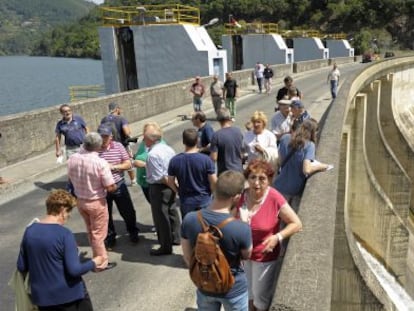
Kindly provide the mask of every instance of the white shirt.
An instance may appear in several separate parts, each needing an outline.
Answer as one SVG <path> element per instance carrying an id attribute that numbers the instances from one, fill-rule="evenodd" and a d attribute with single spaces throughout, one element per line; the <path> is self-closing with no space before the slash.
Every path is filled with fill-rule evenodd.
<path id="1" fill-rule="evenodd" d="M 332 69 L 329 73 L 328 76 L 328 80 L 333 80 L 338 81 L 340 76 L 340 72 L 337 67 L 336 69 Z"/>
<path id="2" fill-rule="evenodd" d="M 256 64 L 255 69 L 255 74 L 256 78 L 263 78 L 264 66 L 263 64 Z"/>
<path id="3" fill-rule="evenodd" d="M 279 135 L 290 132 L 292 123 L 292 119 L 290 114 L 286 117 L 279 111 L 277 111 L 271 120 L 271 129 L 274 134 Z"/>
<path id="4" fill-rule="evenodd" d="M 148 184 L 153 184 L 157 183 L 164 177 L 168 176 L 168 166 L 171 159 L 175 154 L 175 151 L 171 147 L 166 144 L 158 142 L 152 147 L 148 153 L 148 156 L 146 162 L 146 170 L 147 176 L 146 176 Z"/>
<path id="5" fill-rule="evenodd" d="M 260 156 L 262 154 L 257 151 L 256 152 L 255 146 L 258 144 L 264 149 L 272 147 L 277 148 L 276 142 L 276 138 L 274 134 L 265 128 L 262 133 L 257 135 L 253 131 L 249 131 L 245 133 L 244 138 L 244 144 L 247 148 L 248 158 L 249 161 Z"/>

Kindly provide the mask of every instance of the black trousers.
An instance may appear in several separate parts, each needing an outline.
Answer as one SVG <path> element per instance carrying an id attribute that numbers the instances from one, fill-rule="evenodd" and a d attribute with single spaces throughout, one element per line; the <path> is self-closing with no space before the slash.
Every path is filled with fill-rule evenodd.
<path id="1" fill-rule="evenodd" d="M 58 305 L 44 307 L 38 306 L 39 311 L 93 311 L 93 307 L 88 293 L 86 292 L 84 298 L 82 299 L 67 303 Z M 85 290 L 86 291 L 86 287 Z"/>
<path id="2" fill-rule="evenodd" d="M 136 223 L 136 214 L 129 192 L 127 187 L 124 181 L 117 183 L 118 189 L 114 192 L 108 193 L 106 199 L 108 207 L 109 216 L 108 231 L 107 240 L 114 240 L 116 237 L 116 232 L 112 216 L 113 202 L 115 202 L 119 212 L 125 223 L 128 232 L 130 236 L 138 234 L 138 229 Z"/>
<path id="3" fill-rule="evenodd" d="M 175 193 L 167 186 L 163 184 L 151 184 L 149 187 L 150 198 L 151 202 L 151 207 L 155 228 L 156 226 L 157 235 L 161 250 L 168 252 L 172 252 L 172 247 L 173 243 L 179 243 L 180 239 L 180 235 L 181 217 L 177 207 L 175 205 Z"/>

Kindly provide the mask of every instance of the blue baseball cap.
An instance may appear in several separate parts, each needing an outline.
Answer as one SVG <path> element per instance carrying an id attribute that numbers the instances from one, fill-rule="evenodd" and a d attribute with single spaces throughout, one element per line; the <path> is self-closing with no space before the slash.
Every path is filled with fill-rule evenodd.
<path id="1" fill-rule="evenodd" d="M 304 108 L 304 104 L 299 100 L 293 100 L 291 104 L 290 105 L 291 107 L 300 108 Z"/>
<path id="2" fill-rule="evenodd" d="M 98 127 L 98 132 L 100 135 L 104 135 L 111 136 L 112 134 L 112 128 L 104 124 L 103 124 Z"/>

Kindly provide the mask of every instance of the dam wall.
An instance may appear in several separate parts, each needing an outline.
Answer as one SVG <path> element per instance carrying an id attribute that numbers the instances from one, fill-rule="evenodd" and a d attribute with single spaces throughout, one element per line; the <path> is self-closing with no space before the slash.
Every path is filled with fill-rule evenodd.
<path id="1" fill-rule="evenodd" d="M 326 112 L 317 151 L 317 159 L 323 162 L 333 163 L 335 168 L 332 172 L 317 174 L 309 179 L 300 204 L 299 214 L 305 229 L 291 240 L 283 261 L 271 310 L 398 310 L 401 305 L 382 285 L 363 255 L 362 248 L 372 255 L 405 290 L 407 296 L 414 297 L 413 286 L 413 218 L 412 181 L 414 177 L 413 160 L 414 97 L 410 97 L 414 71 L 414 56 L 377 62 L 365 67 L 343 82 L 339 95 Z M 402 301 L 403 307 L 411 307 L 412 301 Z"/>

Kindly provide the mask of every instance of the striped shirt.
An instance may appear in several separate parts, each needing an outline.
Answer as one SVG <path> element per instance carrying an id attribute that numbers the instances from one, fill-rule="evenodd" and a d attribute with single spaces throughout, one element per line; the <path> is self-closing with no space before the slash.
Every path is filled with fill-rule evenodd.
<path id="1" fill-rule="evenodd" d="M 106 160 L 112 166 L 120 164 L 125 161 L 130 159 L 130 157 L 124 146 L 120 143 L 115 141 L 111 141 L 106 150 L 101 150 L 99 153 L 99 157 L 100 157 Z M 124 179 L 124 172 L 119 170 L 114 170 L 113 169 L 112 174 L 116 184 Z"/>
<path id="2" fill-rule="evenodd" d="M 105 187 L 109 186 L 115 183 L 108 164 L 105 160 L 100 158 L 97 152 L 89 152 L 81 149 L 81 151 L 72 155 L 68 160 L 68 175 L 74 187 L 75 193 L 78 198 L 88 200 L 95 200 L 106 197 L 106 191 Z"/>

